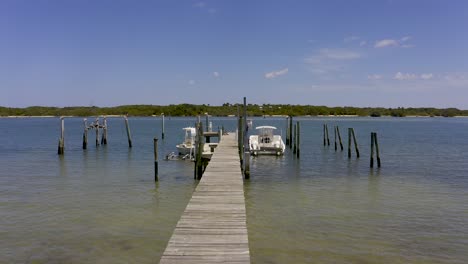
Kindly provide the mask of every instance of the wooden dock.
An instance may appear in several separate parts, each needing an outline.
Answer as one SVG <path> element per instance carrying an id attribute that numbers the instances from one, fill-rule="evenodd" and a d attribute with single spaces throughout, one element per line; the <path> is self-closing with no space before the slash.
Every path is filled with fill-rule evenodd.
<path id="1" fill-rule="evenodd" d="M 223 137 L 216 149 L 191 199 L 179 221 L 160 261 L 161 264 L 170 263 L 250 263 L 250 256 L 246 223 L 246 213 L 243 186 L 243 178 L 241 170 L 236 136 L 232 133 Z"/>

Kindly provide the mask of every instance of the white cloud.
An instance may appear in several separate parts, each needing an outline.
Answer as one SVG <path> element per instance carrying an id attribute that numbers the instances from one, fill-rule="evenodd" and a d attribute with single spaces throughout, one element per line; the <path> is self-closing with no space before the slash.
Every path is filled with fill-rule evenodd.
<path id="1" fill-rule="evenodd" d="M 310 70 L 313 74 L 320 75 L 327 77 L 326 75 L 332 72 L 339 72 L 343 70 L 346 63 L 346 61 L 350 61 L 358 59 L 362 57 L 360 53 L 344 49 L 320 49 L 313 55 L 304 59 L 305 63 L 310 65 Z"/>
<path id="2" fill-rule="evenodd" d="M 340 60 L 348 60 L 357 59 L 361 57 L 359 53 L 351 51 L 340 49 L 321 49 L 319 52 L 320 55 L 324 57 L 329 59 Z"/>
<path id="3" fill-rule="evenodd" d="M 410 74 L 408 73 L 404 74 L 400 72 L 397 72 L 394 77 L 394 79 L 399 80 L 412 80 L 417 79 L 417 76 L 414 74 Z"/>
<path id="4" fill-rule="evenodd" d="M 188 83 L 190 85 L 194 85 L 195 84 L 195 80 L 189 80 Z"/>
<path id="5" fill-rule="evenodd" d="M 215 71 L 214 73 L 213 71 L 213 75 L 216 79 L 217 78 L 220 76 L 219 72 Z"/>
<path id="6" fill-rule="evenodd" d="M 433 78 L 433 74 L 431 73 L 427 73 L 425 74 L 421 74 L 420 78 L 426 80 L 432 79 Z"/>
<path id="7" fill-rule="evenodd" d="M 385 39 L 383 40 L 376 41 L 376 42 L 374 46 L 376 48 L 380 48 L 394 46 L 399 46 L 399 42 L 393 39 Z"/>
<path id="8" fill-rule="evenodd" d="M 284 75 L 288 73 L 288 68 L 286 68 L 276 71 L 269 72 L 265 74 L 265 78 L 268 79 L 272 79 L 282 75 Z"/>
<path id="9" fill-rule="evenodd" d="M 394 79 L 399 80 L 419 80 L 417 79 L 424 80 L 428 80 L 433 78 L 435 76 L 431 73 L 424 73 L 419 75 L 412 73 L 405 73 L 397 72 L 394 77 Z"/>
<path id="10" fill-rule="evenodd" d="M 379 40 L 375 42 L 374 48 L 394 47 L 411 48 L 415 46 L 412 44 L 407 44 L 406 42 L 412 38 L 411 36 L 406 36 L 404 37 L 403 37 L 399 40 L 391 39 L 387 39 Z"/>
<path id="11" fill-rule="evenodd" d="M 412 38 L 410 37 L 412 36 L 406 36 L 400 39 L 400 43 L 402 43 L 407 41 Z"/>
<path id="12" fill-rule="evenodd" d="M 359 46 L 363 47 L 361 46 L 366 46 L 367 45 L 367 41 L 361 41 L 359 45 Z"/>
<path id="13" fill-rule="evenodd" d="M 383 76 L 381 75 L 375 74 L 371 74 L 373 75 L 368 75 L 368 79 L 371 80 L 379 80 L 383 78 Z"/>

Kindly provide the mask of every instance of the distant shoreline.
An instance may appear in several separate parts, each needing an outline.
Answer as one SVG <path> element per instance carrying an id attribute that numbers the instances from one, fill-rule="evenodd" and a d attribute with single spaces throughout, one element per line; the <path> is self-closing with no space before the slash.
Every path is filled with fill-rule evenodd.
<path id="1" fill-rule="evenodd" d="M 11 119 L 34 118 L 59 118 L 63 117 L 66 118 L 79 118 L 100 117 L 115 118 L 119 117 L 123 117 L 126 115 L 101 115 L 95 116 L 97 115 L 83 116 L 55 116 L 49 115 L 39 116 L 0 116 L 0 118 L 7 119 Z M 376 117 L 369 116 L 349 115 L 303 115 L 299 116 L 295 116 L 293 117 L 306 118 L 310 118 L 317 117 L 324 118 L 322 117 L 329 118 L 336 118 L 345 117 L 350 118 L 355 117 L 359 117 L 366 118 L 364 117 L 380 118 L 384 118 L 395 117 L 390 115 L 384 115 Z M 443 116 L 433 116 L 411 115 L 396 117 L 394 118 L 446 118 Z M 287 115 L 266 115 L 263 117 L 274 118 L 287 118 Z M 161 117 L 158 115 L 153 115 L 149 116 L 143 115 L 133 115 L 130 117 Z M 234 115 L 220 115 L 214 117 L 237 117 Z M 450 116 L 457 118 L 468 118 L 468 116 L 463 116 Z M 194 116 L 165 116 L 168 117 L 196 117 Z M 261 118 L 264 116 L 248 116 L 251 117 Z"/>

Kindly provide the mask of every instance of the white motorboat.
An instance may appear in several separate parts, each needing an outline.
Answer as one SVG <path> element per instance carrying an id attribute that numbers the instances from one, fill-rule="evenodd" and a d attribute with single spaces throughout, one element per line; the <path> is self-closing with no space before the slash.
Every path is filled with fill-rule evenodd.
<path id="1" fill-rule="evenodd" d="M 184 142 L 180 144 L 176 145 L 179 155 L 184 156 L 189 155 L 190 157 L 194 155 L 195 145 L 196 129 L 193 127 L 186 127 L 182 129 L 185 131 Z"/>
<path id="2" fill-rule="evenodd" d="M 261 154 L 277 155 L 279 156 L 284 154 L 285 149 L 285 145 L 280 135 L 274 135 L 273 131 L 276 130 L 276 127 L 270 126 L 260 126 L 255 128 L 259 133 L 256 135 L 251 135 L 249 138 L 250 151 L 252 155 L 263 155 Z"/>

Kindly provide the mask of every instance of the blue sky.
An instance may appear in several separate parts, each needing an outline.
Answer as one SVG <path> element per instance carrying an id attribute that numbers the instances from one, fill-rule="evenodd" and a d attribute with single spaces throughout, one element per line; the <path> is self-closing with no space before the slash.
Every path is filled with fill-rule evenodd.
<path id="1" fill-rule="evenodd" d="M 55 106 L 83 105 L 112 106 L 126 104 L 169 104 L 186 103 L 219 105 L 225 102 L 240 102 L 245 95 L 251 103 L 273 103 L 348 106 L 420 107 L 424 106 L 468 108 L 468 1 L 369 0 L 365 1 L 192 1 L 46 0 L 1 0 L 0 8 L 0 106 L 20 107 L 36 105 Z"/>

